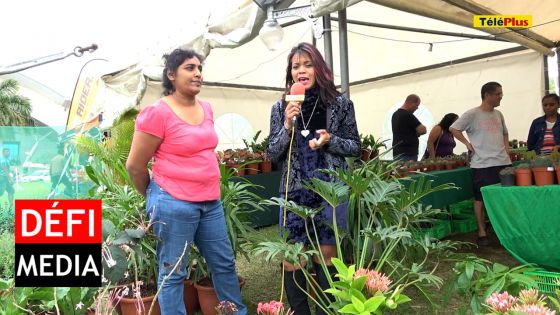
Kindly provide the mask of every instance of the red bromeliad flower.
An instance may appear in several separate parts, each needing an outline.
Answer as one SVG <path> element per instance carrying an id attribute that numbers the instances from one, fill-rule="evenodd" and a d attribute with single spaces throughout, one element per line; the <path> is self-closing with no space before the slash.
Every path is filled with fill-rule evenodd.
<path id="1" fill-rule="evenodd" d="M 388 287 L 392 281 L 385 275 L 374 270 L 369 270 L 361 268 L 355 272 L 354 277 L 356 278 L 364 276 L 367 277 L 366 283 L 365 285 L 367 290 L 369 294 L 374 295 L 379 291 L 382 293 L 388 292 Z"/>
<path id="2" fill-rule="evenodd" d="M 284 306 L 282 302 L 276 301 L 271 301 L 267 303 L 258 303 L 257 312 L 257 314 L 270 315 L 292 315 L 295 313 L 289 309 L 284 314 Z"/>

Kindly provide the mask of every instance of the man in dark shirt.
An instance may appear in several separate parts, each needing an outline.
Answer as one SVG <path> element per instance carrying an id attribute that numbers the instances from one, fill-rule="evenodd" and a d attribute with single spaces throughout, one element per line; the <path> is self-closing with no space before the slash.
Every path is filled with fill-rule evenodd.
<path id="1" fill-rule="evenodd" d="M 393 140 L 392 144 L 393 148 L 393 159 L 405 161 L 412 160 L 416 161 L 418 157 L 419 136 L 425 134 L 427 130 L 413 114 L 419 107 L 421 100 L 417 95 L 413 94 L 406 97 L 404 104 L 392 115 L 392 124 Z"/>

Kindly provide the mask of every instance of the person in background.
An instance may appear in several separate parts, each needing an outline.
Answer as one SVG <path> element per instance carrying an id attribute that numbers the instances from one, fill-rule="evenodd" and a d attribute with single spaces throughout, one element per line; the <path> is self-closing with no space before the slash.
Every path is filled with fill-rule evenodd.
<path id="1" fill-rule="evenodd" d="M 270 136 L 267 150 L 271 161 L 276 162 L 288 159 L 291 137 L 294 137 L 291 153 L 291 165 L 283 163 L 282 176 L 280 187 L 280 196 L 285 199 L 286 177 L 289 172 L 288 200 L 293 201 L 299 205 L 316 208 L 326 205 L 325 201 L 318 195 L 305 188 L 302 183 L 315 177 L 330 182 L 330 177 L 319 169 L 347 168 L 345 157 L 360 156 L 360 140 L 356 122 L 353 102 L 336 90 L 332 73 L 318 50 L 310 43 L 300 43 L 292 49 L 288 56 L 285 77 L 285 93 L 289 94 L 292 85 L 297 81 L 305 87 L 305 98 L 302 104 L 295 102 L 287 102 L 283 99 L 277 101 L 272 107 L 270 123 Z M 311 315 L 306 294 L 300 290 L 307 287 L 303 271 L 284 260 L 284 287 L 291 310 L 300 315 Z M 336 256 L 336 243 L 332 227 L 333 207 L 325 207 L 314 219 L 317 230 L 318 244 L 327 264 L 329 273 L 333 274 L 337 271 L 332 265 L 331 258 Z M 316 240 L 311 220 L 306 221 L 294 213 L 280 209 L 279 218 L 281 227 L 287 230 L 289 241 L 309 245 L 311 241 L 307 238 L 305 226 L 310 230 L 312 241 Z M 318 258 L 314 257 L 314 266 L 322 291 L 329 287 L 327 276 L 319 264 Z M 336 220 L 341 227 L 345 227 L 347 204 L 336 209 Z M 317 308 L 317 314 L 324 314 L 323 310 Z"/>
<path id="2" fill-rule="evenodd" d="M 478 245 L 487 247 L 489 243 L 487 236 L 485 217 L 485 209 L 480 189 L 485 186 L 494 184 L 499 182 L 499 171 L 505 167 L 511 165 L 509 154 L 509 140 L 507 127 L 502 113 L 495 108 L 499 106 L 503 95 L 502 86 L 496 82 L 488 82 L 481 87 L 481 105 L 467 111 L 454 122 L 449 129 L 455 138 L 464 144 L 472 156 L 470 164 L 472 172 L 474 199 L 474 210 L 478 227 Z M 468 141 L 463 134 L 463 130 L 468 134 Z"/>
<path id="3" fill-rule="evenodd" d="M 15 192 L 13 186 L 13 181 L 11 175 L 11 170 L 10 151 L 7 147 L 2 150 L 2 157 L 0 157 L 0 198 L 6 191 L 8 194 L 8 206 L 9 208 L 13 207 L 14 203 L 14 196 Z"/>
<path id="4" fill-rule="evenodd" d="M 410 94 L 406 99 L 403 105 L 393 113 L 391 121 L 392 125 L 393 141 L 392 139 L 393 152 L 393 156 L 395 160 L 407 161 L 411 160 L 418 161 L 418 155 L 419 137 L 427 132 L 426 128 L 413 114 L 418 108 L 421 102 L 420 98 L 414 94 Z"/>
<path id="5" fill-rule="evenodd" d="M 157 252 L 159 274 L 158 286 L 162 285 L 163 279 L 168 276 L 158 297 L 162 315 L 179 315 L 186 314 L 183 298 L 184 281 L 187 277 L 189 248 L 194 242 L 206 260 L 212 276 L 212 282 L 219 301 L 231 301 L 238 307 L 236 314 L 245 315 L 248 311 L 242 301 L 232 248 L 228 237 L 223 207 L 220 199 L 220 171 L 214 151 L 218 143 L 218 137 L 214 129 L 213 112 L 209 103 L 197 98 L 203 84 L 202 67 L 203 57 L 192 50 L 177 49 L 164 57 L 165 63 L 162 83 L 165 96 L 146 108 L 138 115 L 130 153 L 125 166 L 137 191 L 147 198 L 147 212 L 153 225 L 153 230 L 158 239 Z M 155 158 L 150 179 L 147 165 L 151 158 Z M 183 261 L 177 261 L 184 251 Z M 171 272 L 178 263 L 177 270 Z"/>
<path id="6" fill-rule="evenodd" d="M 560 103 L 559 96 L 553 93 L 546 95 L 542 98 L 542 107 L 545 115 L 534 119 L 530 127 L 527 142 L 527 148 L 529 151 L 533 150 L 538 154 L 549 155 L 554 148 L 560 146 L 560 123 L 558 111 Z"/>
<path id="7" fill-rule="evenodd" d="M 62 145 L 58 147 L 57 154 L 51 159 L 49 171 L 51 179 L 51 191 L 54 195 L 59 184 L 62 183 L 65 187 L 64 193 L 69 196 L 73 195 L 72 185 L 69 180 L 65 172 L 65 167 L 66 161 L 64 157 L 64 148 Z"/>
<path id="8" fill-rule="evenodd" d="M 443 157 L 453 155 L 453 150 L 456 145 L 455 141 L 453 136 L 449 130 L 449 127 L 458 119 L 458 115 L 454 113 L 447 113 L 438 124 L 434 126 L 430 132 L 427 143 L 427 147 L 426 152 L 424 156 L 426 158 L 428 157 L 433 159 L 436 157 Z"/>

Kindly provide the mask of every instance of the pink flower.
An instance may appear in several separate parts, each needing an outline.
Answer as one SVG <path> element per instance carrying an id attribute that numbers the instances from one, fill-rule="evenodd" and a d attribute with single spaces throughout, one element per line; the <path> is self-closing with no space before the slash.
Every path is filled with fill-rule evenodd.
<path id="1" fill-rule="evenodd" d="M 367 278 L 365 286 L 369 294 L 374 295 L 379 291 L 383 293 L 388 292 L 388 287 L 392 281 L 385 275 L 374 270 L 369 270 L 361 268 L 355 272 L 354 277 L 356 278 L 366 276 Z"/>
<path id="2" fill-rule="evenodd" d="M 521 312 L 526 313 L 530 315 L 555 315 L 557 311 L 551 311 L 548 307 L 540 305 L 532 304 L 528 304 L 526 305 L 517 305 L 512 308 L 513 311 Z"/>
<path id="3" fill-rule="evenodd" d="M 543 305 L 544 301 L 544 296 L 539 296 L 539 294 L 538 290 L 534 289 L 528 289 L 520 291 L 519 296 L 519 301 L 520 301 L 524 304 L 528 304 Z"/>
<path id="4" fill-rule="evenodd" d="M 495 292 L 486 300 L 486 304 L 490 306 L 493 311 L 500 313 L 504 313 L 508 311 L 517 301 L 515 297 L 511 295 L 506 291 L 502 293 Z"/>
<path id="5" fill-rule="evenodd" d="M 276 301 L 271 301 L 267 303 L 258 303 L 257 312 L 257 314 L 269 315 L 293 315 L 294 313 L 288 309 L 285 314 L 284 313 L 284 307 L 282 302 Z"/>

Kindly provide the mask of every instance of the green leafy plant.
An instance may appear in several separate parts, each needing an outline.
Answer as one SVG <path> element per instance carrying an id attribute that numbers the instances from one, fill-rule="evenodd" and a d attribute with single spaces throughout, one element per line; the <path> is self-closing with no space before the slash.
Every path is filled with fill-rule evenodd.
<path id="1" fill-rule="evenodd" d="M 514 175 L 515 168 L 513 167 L 506 167 L 502 169 L 499 173 L 501 175 Z"/>
<path id="2" fill-rule="evenodd" d="M 7 315 L 13 315 L 27 313 L 34 314 L 55 312 L 59 314 L 81 315 L 86 314 L 88 307 L 92 305 L 98 288 L 78 287 L 69 288 L 67 287 L 57 287 L 53 288 L 41 287 L 14 287 L 14 279 L 6 280 L 0 279 L 0 313 Z"/>
<path id="3" fill-rule="evenodd" d="M 553 163 L 551 158 L 546 156 L 537 156 L 533 161 L 531 165 L 532 165 L 532 168 L 536 168 L 551 167 L 553 166 Z"/>
<path id="4" fill-rule="evenodd" d="M 373 135 L 368 135 L 364 136 L 360 133 L 361 144 L 361 148 L 364 149 L 374 152 L 378 150 L 382 147 L 387 148 L 386 144 L 384 143 L 388 141 L 388 140 L 375 139 Z"/>
<path id="5" fill-rule="evenodd" d="M 9 279 L 13 277 L 14 273 L 15 252 L 14 247 L 15 243 L 14 238 L 14 234 L 9 232 L 3 231 L 0 235 L 0 278 L 5 279 Z"/>
<path id="6" fill-rule="evenodd" d="M 266 151 L 267 146 L 263 146 L 264 142 L 264 141 L 261 143 L 257 142 L 258 138 L 261 133 L 261 129 L 255 133 L 255 134 L 250 142 L 249 143 L 246 139 L 242 139 L 245 145 L 248 150 L 253 153 L 262 152 Z M 268 137 L 264 139 L 267 141 Z"/>
<path id="7" fill-rule="evenodd" d="M 340 214 L 334 212 L 332 227 L 336 242 L 337 257 L 354 265 L 359 269 L 373 270 L 389 275 L 395 281 L 387 288 L 392 292 L 401 292 L 409 287 L 414 287 L 430 300 L 428 287 L 440 287 L 443 281 L 433 274 L 436 269 L 427 269 L 428 256 L 436 260 L 447 259 L 453 256 L 452 252 L 459 244 L 449 241 L 439 242 L 426 237 L 417 236 L 419 223 L 431 220 L 430 217 L 441 211 L 422 206 L 419 201 L 432 192 L 454 188 L 449 184 L 432 187 L 431 182 L 421 177 L 406 188 L 396 179 L 390 175 L 397 165 L 375 159 L 351 169 L 324 170 L 334 181 L 328 182 L 314 178 L 304 184 L 306 188 L 321 196 L 329 207 L 335 208 L 344 203 L 348 202 L 348 212 L 346 216 L 348 223 L 348 229 L 339 229 L 336 223 Z M 327 266 L 321 252 L 316 246 L 320 241 L 311 237 L 310 229 L 317 229 L 312 219 L 322 208 L 314 209 L 298 205 L 293 202 L 278 198 L 272 198 L 263 204 L 280 206 L 310 222 L 311 226 L 305 225 L 307 236 L 312 241 L 309 250 L 301 252 L 302 248 L 294 249 L 299 244 L 290 244 L 286 242 L 261 242 L 255 249 L 255 253 L 264 253 L 269 260 L 277 255 L 302 269 L 308 280 L 316 288 L 314 281 L 304 268 L 304 262 L 309 262 L 310 255 L 317 255 L 324 272 L 328 275 Z M 323 292 L 318 292 L 317 297 L 311 299 L 315 304 L 329 314 L 337 314 L 337 303 L 341 303 L 341 298 L 335 296 L 336 301 L 330 304 Z M 332 289 L 335 281 L 327 276 Z"/>
<path id="8" fill-rule="evenodd" d="M 538 270 L 530 265 L 524 265 L 512 268 L 480 258 L 471 255 L 456 263 L 453 269 L 454 275 L 450 281 L 453 285 L 450 290 L 457 292 L 459 295 L 471 299 L 470 307 L 473 314 L 479 314 L 482 309 L 482 302 L 487 300 L 492 293 L 499 292 L 505 290 L 517 294 L 523 289 L 529 287 L 536 287 L 536 281 L 523 273 Z"/>
<path id="9" fill-rule="evenodd" d="M 381 314 L 384 309 L 396 309 L 398 305 L 410 301 L 410 298 L 401 293 L 401 287 L 397 287 L 391 292 L 388 288 L 391 281 L 385 276 L 375 271 L 371 272 L 364 269 L 355 270 L 355 265 L 347 266 L 339 259 L 333 257 L 332 262 L 337 270 L 336 276 L 339 280 L 332 283 L 332 288 L 325 290 L 337 297 L 339 301 L 332 306 L 337 313 L 366 315 L 367 314 Z"/>

